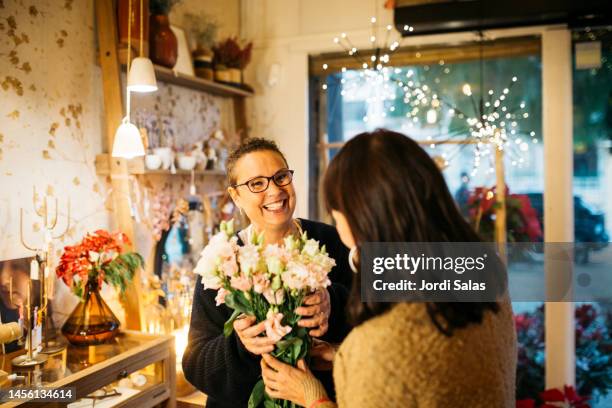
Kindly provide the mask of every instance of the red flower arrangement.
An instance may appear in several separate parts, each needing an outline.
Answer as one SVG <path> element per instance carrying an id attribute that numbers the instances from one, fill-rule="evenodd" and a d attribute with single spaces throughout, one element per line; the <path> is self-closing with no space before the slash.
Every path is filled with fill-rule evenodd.
<path id="1" fill-rule="evenodd" d="M 517 334 L 518 352 L 516 386 L 517 408 L 547 408 L 559 406 L 564 407 L 588 407 L 589 402 L 598 403 L 612 391 L 612 382 L 610 376 L 612 369 L 612 313 L 595 304 L 581 304 L 575 308 L 575 343 L 576 389 L 568 386 L 563 389 L 542 391 L 545 387 L 545 369 L 544 304 L 533 311 L 517 314 L 514 318 Z"/>
<path id="2" fill-rule="evenodd" d="M 131 280 L 136 269 L 144 264 L 143 258 L 136 252 L 123 252 L 123 248 L 130 243 L 126 235 L 120 232 L 110 233 L 104 230 L 98 230 L 91 234 L 87 234 L 79 244 L 72 246 L 66 246 L 61 257 L 60 263 L 56 269 L 56 275 L 63 280 L 65 284 L 71 288 L 76 295 L 82 298 L 88 282 L 96 280 L 99 288 L 104 282 L 118 288 L 123 292 L 127 286 L 127 282 Z"/>
<path id="3" fill-rule="evenodd" d="M 565 385 L 562 390 L 560 389 L 551 389 L 541 392 L 539 396 L 543 403 L 538 408 L 590 408 L 590 405 L 588 404 L 589 398 L 578 395 L 574 387 Z M 516 408 L 536 408 L 536 402 L 532 399 L 527 399 L 525 400 L 520 400 L 516 402 Z"/>
<path id="4" fill-rule="evenodd" d="M 508 237 L 508 242 L 538 242 L 542 237 L 542 230 L 535 210 L 532 206 L 528 196 L 520 194 L 509 194 L 508 188 L 506 188 L 506 214 Z M 477 187 L 473 192 L 468 199 L 469 216 L 477 230 L 485 240 L 494 241 L 494 218 L 495 212 L 499 206 L 497 202 L 497 192 L 495 187 L 491 188 Z"/>

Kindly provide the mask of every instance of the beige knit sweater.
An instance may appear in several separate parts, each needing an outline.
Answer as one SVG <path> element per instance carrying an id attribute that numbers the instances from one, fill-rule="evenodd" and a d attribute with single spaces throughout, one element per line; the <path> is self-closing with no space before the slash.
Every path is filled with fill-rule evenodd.
<path id="1" fill-rule="evenodd" d="M 467 407 L 472 408 L 515 407 L 516 338 L 510 301 L 504 299 L 497 314 L 487 311 L 482 324 L 472 324 L 465 328 L 458 330 L 449 338 L 440 333 L 431 322 L 423 303 L 400 303 L 386 313 L 364 323 L 353 330 L 341 345 L 335 357 L 333 371 L 337 397 L 337 405 L 333 403 L 318 404 L 317 408 L 345 407 L 356 408 Z M 307 408 L 326 394 L 319 382 L 309 381 L 305 386 Z"/>

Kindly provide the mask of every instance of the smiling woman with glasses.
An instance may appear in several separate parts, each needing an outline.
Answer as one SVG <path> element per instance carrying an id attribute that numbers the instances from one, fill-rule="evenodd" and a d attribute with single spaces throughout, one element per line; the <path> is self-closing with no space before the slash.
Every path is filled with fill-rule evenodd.
<path id="1" fill-rule="evenodd" d="M 282 169 L 275 173 L 273 176 L 269 177 L 263 176 L 255 177 L 242 184 L 236 184 L 231 187 L 236 188 L 242 186 L 247 186 L 251 192 L 256 193 L 260 193 L 266 191 L 269 185 L 269 181 L 273 181 L 276 186 L 281 187 L 285 186 L 291 183 L 294 171 L 287 169 Z"/>
<path id="2" fill-rule="evenodd" d="M 280 244 L 286 235 L 305 233 L 326 247 L 329 255 L 337 261 L 329 276 L 332 283 L 327 289 L 318 291 L 305 298 L 304 305 L 295 311 L 303 317 L 298 324 L 309 329 L 311 335 L 333 343 L 341 342 L 349 330 L 344 311 L 352 279 L 348 261 L 348 250 L 342 243 L 334 227 L 317 222 L 295 218 L 296 193 L 293 183 L 293 173 L 282 153 L 274 142 L 264 139 L 253 138 L 246 141 L 229 156 L 227 164 L 228 178 L 228 192 L 239 209 L 245 213 L 250 222 L 249 226 L 238 233 L 239 244 L 248 241 L 251 234 L 263 233 L 265 244 Z M 197 388 L 207 394 L 207 407 L 246 407 L 251 390 L 261 375 L 260 356 L 273 350 L 274 342 L 266 337 L 264 323 L 255 324 L 255 318 L 250 316 L 236 320 L 232 334 L 226 338 L 223 333 L 223 324 L 233 312 L 224 304 L 217 306 L 215 300 L 216 290 L 204 290 L 199 276 L 195 290 L 188 346 L 183 357 L 183 368 L 186 378 Z M 330 371 L 314 372 L 326 387 L 328 392 L 333 394 L 333 383 Z"/>

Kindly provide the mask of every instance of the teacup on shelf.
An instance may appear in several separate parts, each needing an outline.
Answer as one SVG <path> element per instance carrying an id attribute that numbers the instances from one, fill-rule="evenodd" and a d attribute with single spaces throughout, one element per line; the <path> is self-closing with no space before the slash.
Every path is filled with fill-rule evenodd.
<path id="1" fill-rule="evenodd" d="M 145 157 L 145 164 L 147 169 L 152 170 L 156 170 L 160 168 L 162 164 L 162 160 L 161 157 L 155 154 L 147 154 Z"/>
<path id="2" fill-rule="evenodd" d="M 154 154 L 160 157 L 162 162 L 162 167 L 164 170 L 168 170 L 171 166 L 173 161 L 173 153 L 171 148 L 169 147 L 159 147 L 161 148 L 156 148 L 153 150 Z"/>

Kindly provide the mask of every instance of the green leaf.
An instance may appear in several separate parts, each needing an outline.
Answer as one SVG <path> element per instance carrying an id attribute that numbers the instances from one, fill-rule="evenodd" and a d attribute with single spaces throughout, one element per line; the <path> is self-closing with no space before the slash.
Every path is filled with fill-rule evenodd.
<path id="1" fill-rule="evenodd" d="M 285 340 L 281 340 L 276 343 L 276 347 L 277 351 L 282 352 L 295 344 L 302 344 L 302 339 L 301 339 L 297 337 L 293 337 Z"/>
<path id="2" fill-rule="evenodd" d="M 262 378 L 256 384 L 253 389 L 248 402 L 248 408 L 258 408 L 261 403 L 264 399 L 265 386 Z"/>
<path id="3" fill-rule="evenodd" d="M 302 346 L 303 343 L 301 339 L 299 339 L 300 341 L 293 344 L 291 352 L 292 360 L 293 362 L 297 362 L 299 355 L 301 354 Z"/>
<path id="4" fill-rule="evenodd" d="M 231 334 L 233 330 L 233 324 L 234 322 L 241 313 L 240 311 L 236 310 L 234 310 L 234 311 L 230 317 L 224 324 L 224 330 L 223 330 L 225 337 L 229 337 Z"/>
<path id="5" fill-rule="evenodd" d="M 264 403 L 264 408 L 279 408 L 279 405 L 273 400 L 265 400 Z"/>
<path id="6" fill-rule="evenodd" d="M 240 307 L 240 306 L 236 299 L 236 292 L 229 292 L 225 297 L 225 303 L 228 307 L 237 311 L 240 311 L 241 313 L 245 313 L 246 311 Z"/>
<path id="7" fill-rule="evenodd" d="M 231 308 L 236 310 L 240 310 L 241 313 L 252 315 L 254 314 L 252 308 L 251 303 L 245 298 L 244 293 L 238 291 L 234 291 L 225 296 L 225 301 L 226 305 Z"/>

